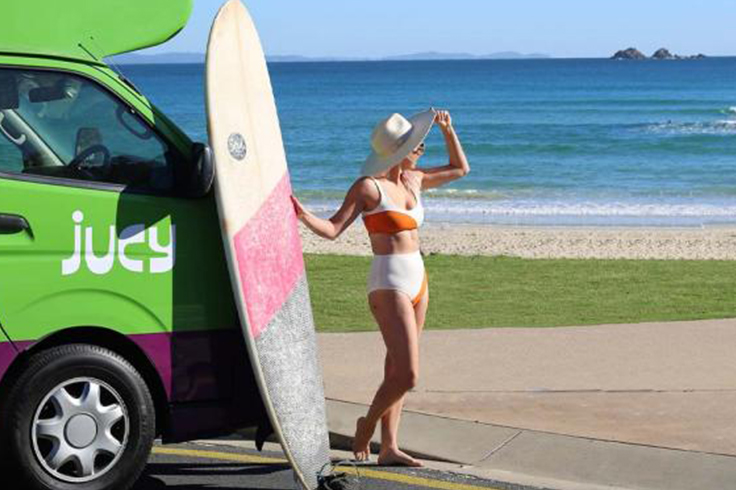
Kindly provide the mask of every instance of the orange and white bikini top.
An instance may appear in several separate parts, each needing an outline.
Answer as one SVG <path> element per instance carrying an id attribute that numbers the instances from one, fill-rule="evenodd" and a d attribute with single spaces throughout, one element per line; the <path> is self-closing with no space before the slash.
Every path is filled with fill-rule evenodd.
<path id="1" fill-rule="evenodd" d="M 383 190 L 379 182 L 375 179 L 371 177 L 379 192 L 380 200 L 377 206 L 371 211 L 363 212 L 363 218 L 365 226 L 369 234 L 379 233 L 386 234 L 395 234 L 403 231 L 407 231 L 417 229 L 423 224 L 424 218 L 424 210 L 418 194 L 412 190 L 416 200 L 416 205 L 410 210 L 404 209 L 397 206 L 392 202 L 390 198 Z"/>

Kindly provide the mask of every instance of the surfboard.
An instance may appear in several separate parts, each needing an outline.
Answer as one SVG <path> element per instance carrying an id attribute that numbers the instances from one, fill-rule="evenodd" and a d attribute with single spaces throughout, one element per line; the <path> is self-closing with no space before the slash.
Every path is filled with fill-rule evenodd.
<path id="1" fill-rule="evenodd" d="M 316 337 L 297 221 L 291 200 L 291 187 L 275 102 L 265 59 L 254 23 L 240 0 L 229 0 L 220 10 L 211 29 L 206 62 L 206 96 L 209 139 L 216 161 L 215 193 L 231 279 L 252 367 L 273 428 L 301 486 L 310 490 L 318 487 L 317 475 L 329 461 L 329 444 L 321 367 L 318 360 Z"/>

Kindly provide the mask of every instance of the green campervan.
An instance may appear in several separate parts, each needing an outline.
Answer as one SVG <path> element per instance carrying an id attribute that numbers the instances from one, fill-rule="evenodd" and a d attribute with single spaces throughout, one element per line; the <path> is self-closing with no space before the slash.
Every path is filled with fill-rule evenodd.
<path id="1" fill-rule="evenodd" d="M 215 204 L 210 189 L 214 172 L 208 147 L 194 143 L 130 84 L 102 61 L 105 57 L 162 43 L 177 33 L 189 18 L 192 0 L 7 0 L 0 5 L 3 28 L 0 32 L 0 438 L 1 464 L 18 473 L 33 489 L 126 489 L 137 479 L 148 457 L 154 437 L 171 442 L 224 433 L 264 422 L 265 415 L 250 369 L 229 284 Z"/>

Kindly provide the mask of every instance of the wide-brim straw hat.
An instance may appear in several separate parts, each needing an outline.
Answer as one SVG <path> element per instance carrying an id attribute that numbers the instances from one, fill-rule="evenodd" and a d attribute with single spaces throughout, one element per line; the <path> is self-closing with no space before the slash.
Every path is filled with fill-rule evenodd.
<path id="1" fill-rule="evenodd" d="M 400 114 L 395 113 L 377 124 L 371 136 L 371 144 L 373 151 L 362 166 L 361 175 L 366 176 L 376 176 L 381 175 L 400 163 L 426 138 L 430 131 L 434 122 L 436 113 L 434 109 L 430 108 L 407 119 Z"/>

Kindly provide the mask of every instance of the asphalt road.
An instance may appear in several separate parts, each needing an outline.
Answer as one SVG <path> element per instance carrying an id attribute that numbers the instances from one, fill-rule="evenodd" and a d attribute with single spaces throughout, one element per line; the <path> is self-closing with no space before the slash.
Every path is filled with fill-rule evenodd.
<path id="1" fill-rule="evenodd" d="M 205 443 L 187 443 L 177 445 L 155 446 L 145 473 L 133 488 L 137 490 L 161 490 L 165 489 L 188 490 L 258 490 L 265 489 L 294 490 L 292 473 L 282 454 L 274 451 L 265 451 L 261 453 L 247 447 L 224 446 Z M 427 469 L 406 469 L 388 468 L 372 465 L 355 468 L 347 465 L 346 470 L 355 484 L 352 488 L 360 490 L 405 490 L 416 489 L 469 490 L 507 490 L 520 488 L 487 481 L 473 477 Z"/>

